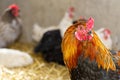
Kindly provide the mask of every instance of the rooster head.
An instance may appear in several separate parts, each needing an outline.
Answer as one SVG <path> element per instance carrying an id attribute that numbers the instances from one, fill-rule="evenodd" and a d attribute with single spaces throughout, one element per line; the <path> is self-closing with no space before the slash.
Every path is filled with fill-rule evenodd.
<path id="1" fill-rule="evenodd" d="M 82 19 L 84 20 L 80 19 L 76 24 L 78 24 L 75 32 L 75 37 L 80 41 L 82 41 L 91 40 L 93 36 L 92 31 L 94 24 L 94 19 L 92 18 L 87 19 L 89 20 Z"/>
<path id="2" fill-rule="evenodd" d="M 18 6 L 19 5 L 13 4 L 11 5 L 7 8 L 11 11 L 12 15 L 16 17 L 19 16 L 19 10 L 20 10 Z"/>

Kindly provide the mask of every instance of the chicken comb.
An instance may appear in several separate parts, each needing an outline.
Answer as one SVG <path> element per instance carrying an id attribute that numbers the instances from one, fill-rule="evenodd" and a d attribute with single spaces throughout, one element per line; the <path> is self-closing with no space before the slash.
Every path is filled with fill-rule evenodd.
<path id="1" fill-rule="evenodd" d="M 8 7 L 8 8 L 12 9 L 19 10 L 19 9 L 18 5 L 14 4 L 13 4 Z"/>
<path id="2" fill-rule="evenodd" d="M 74 12 L 75 11 L 74 7 L 70 7 L 69 10 L 69 12 Z"/>
<path id="3" fill-rule="evenodd" d="M 72 18 L 74 17 L 74 7 L 71 7 L 68 9 L 69 17 Z"/>
<path id="4" fill-rule="evenodd" d="M 105 30 L 104 28 L 104 32 L 108 32 L 106 33 L 111 34 L 111 31 L 110 30 L 106 28 Z"/>
<path id="5" fill-rule="evenodd" d="M 86 26 L 87 24 L 87 29 L 89 30 L 93 30 L 92 29 L 94 26 L 94 20 L 91 16 L 88 20 Z"/>

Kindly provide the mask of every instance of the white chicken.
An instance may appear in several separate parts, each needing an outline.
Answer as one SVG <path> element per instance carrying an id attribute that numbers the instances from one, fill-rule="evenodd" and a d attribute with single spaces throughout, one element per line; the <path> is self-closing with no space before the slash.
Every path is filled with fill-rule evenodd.
<path id="1" fill-rule="evenodd" d="M 111 34 L 110 30 L 105 28 L 102 28 L 100 29 L 96 31 L 95 31 L 104 45 L 109 49 L 111 50 L 112 48 L 112 42 L 111 35 L 109 34 Z"/>
<path id="2" fill-rule="evenodd" d="M 40 41 L 42 37 L 45 32 L 53 30 L 60 29 L 61 33 L 61 35 L 62 37 L 65 31 L 68 27 L 69 26 L 71 25 L 73 20 L 74 14 L 74 8 L 72 7 L 70 7 L 67 11 L 59 24 L 60 25 L 54 26 L 52 26 L 44 28 L 39 25 L 36 23 L 33 25 L 32 38 L 34 41 L 39 42 Z"/>
<path id="3" fill-rule="evenodd" d="M 59 27 L 61 32 L 61 36 L 63 37 L 64 33 L 69 26 L 72 25 L 74 14 L 74 8 L 72 7 L 70 7 L 65 14 L 63 18 L 59 24 L 58 27 Z"/>
<path id="4" fill-rule="evenodd" d="M 12 44 L 17 38 L 18 40 L 19 35 L 20 37 L 22 27 L 21 26 L 21 19 L 19 17 L 19 7 L 15 4 L 10 5 L 6 10 L 5 10 L 0 18 L 0 48 L 8 46 L 11 42 Z"/>
<path id="5" fill-rule="evenodd" d="M 20 67 L 28 65 L 33 63 L 33 60 L 31 56 L 29 55 L 28 54 L 28 53 L 21 51 L 13 49 L 11 49 L 1 48 L 0 51 L 0 65 L 2 65 L 6 67 L 12 68 L 13 67 Z"/>

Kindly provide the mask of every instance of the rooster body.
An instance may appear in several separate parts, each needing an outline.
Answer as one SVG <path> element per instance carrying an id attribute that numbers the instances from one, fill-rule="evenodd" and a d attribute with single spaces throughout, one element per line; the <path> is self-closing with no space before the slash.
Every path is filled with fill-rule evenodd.
<path id="1" fill-rule="evenodd" d="M 6 9 L 0 19 L 0 47 L 5 47 L 11 43 L 13 43 L 19 36 L 21 32 L 21 21 L 17 14 L 18 9 L 19 8 L 15 6 L 17 5 L 12 5 L 7 9 Z M 17 10 L 15 14 L 15 11 L 13 15 L 12 11 L 16 10 Z"/>
<path id="2" fill-rule="evenodd" d="M 71 80 L 119 80 L 119 69 L 120 67 L 116 67 L 117 63 L 116 65 L 115 60 L 113 60 L 113 56 L 110 52 L 101 41 L 97 35 L 92 28 L 93 28 L 94 22 L 94 21 L 91 17 L 89 20 L 81 19 L 79 21 L 68 28 L 65 33 L 62 42 L 62 49 L 64 61 L 69 70 L 70 74 L 70 76 Z"/>

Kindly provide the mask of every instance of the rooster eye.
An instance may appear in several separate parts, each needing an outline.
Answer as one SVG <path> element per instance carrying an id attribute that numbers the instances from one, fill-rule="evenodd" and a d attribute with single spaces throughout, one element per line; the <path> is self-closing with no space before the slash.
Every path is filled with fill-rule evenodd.
<path id="1" fill-rule="evenodd" d="M 77 22 L 76 20 L 71 23 L 75 24 L 77 23 Z"/>
<path id="2" fill-rule="evenodd" d="M 92 33 L 92 31 L 89 31 L 88 34 L 91 35 Z"/>

